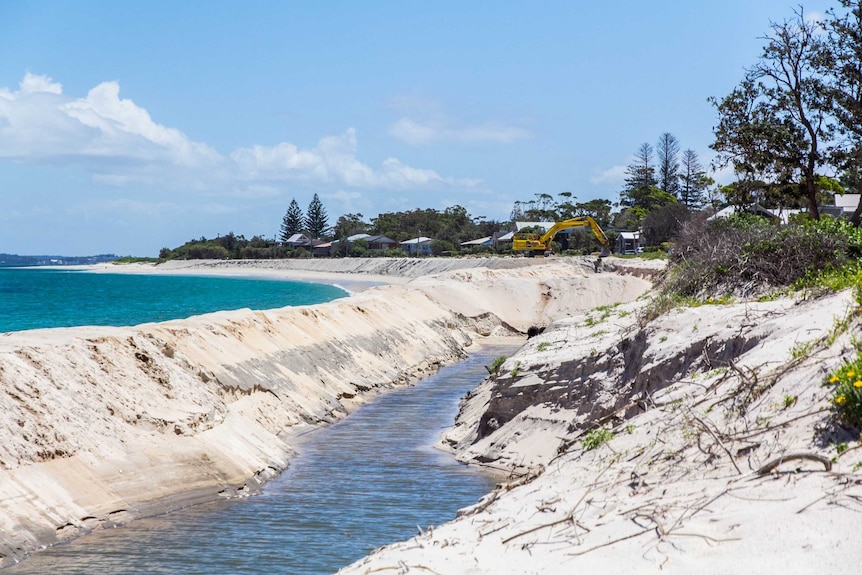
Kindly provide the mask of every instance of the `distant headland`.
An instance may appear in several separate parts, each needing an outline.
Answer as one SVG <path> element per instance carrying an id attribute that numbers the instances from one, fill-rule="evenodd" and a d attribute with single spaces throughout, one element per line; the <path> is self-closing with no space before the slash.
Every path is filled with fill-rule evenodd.
<path id="1" fill-rule="evenodd" d="M 66 265 L 89 265 L 110 262 L 120 259 L 114 254 L 104 254 L 89 256 L 71 256 L 39 255 L 20 255 L 0 253 L 0 267 L 40 266 L 53 265 L 51 266 Z"/>

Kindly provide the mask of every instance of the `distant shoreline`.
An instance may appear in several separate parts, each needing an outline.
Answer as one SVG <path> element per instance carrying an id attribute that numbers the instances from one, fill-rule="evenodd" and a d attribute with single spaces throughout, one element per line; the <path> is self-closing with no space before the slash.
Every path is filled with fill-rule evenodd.
<path id="1" fill-rule="evenodd" d="M 223 262 L 215 260 L 189 260 L 169 262 L 162 264 L 144 264 L 140 263 L 120 264 L 109 263 L 88 265 L 62 266 L 40 266 L 46 268 L 75 270 L 93 273 L 110 273 L 160 275 L 176 275 L 274 279 L 281 280 L 325 284 L 341 288 L 349 294 L 361 292 L 376 286 L 406 283 L 407 279 L 388 275 L 374 275 L 345 272 L 322 272 L 298 269 L 288 269 L 267 265 L 268 260 L 231 260 Z"/>

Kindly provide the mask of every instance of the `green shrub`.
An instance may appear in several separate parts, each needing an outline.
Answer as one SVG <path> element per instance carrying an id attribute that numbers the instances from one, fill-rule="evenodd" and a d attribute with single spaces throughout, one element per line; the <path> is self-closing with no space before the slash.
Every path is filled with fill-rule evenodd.
<path id="1" fill-rule="evenodd" d="M 668 273 L 660 287 L 664 292 L 704 299 L 708 296 L 732 294 L 748 297 L 804 281 L 816 284 L 824 275 L 824 270 L 843 270 L 848 265 L 855 269 L 857 260 L 862 254 L 862 233 L 845 222 L 825 216 L 817 221 L 806 221 L 782 226 L 749 214 L 739 214 L 733 217 L 705 222 L 692 221 L 685 226 L 675 243 Z"/>
<path id="2" fill-rule="evenodd" d="M 494 375 L 498 374 L 501 367 L 505 362 L 507 360 L 507 356 L 499 356 L 492 361 L 491 365 L 486 367 L 487 371 L 491 374 Z"/>
<path id="3" fill-rule="evenodd" d="M 581 439 L 581 443 L 584 450 L 587 451 L 595 449 L 608 442 L 614 437 L 613 431 L 607 428 L 597 428 L 588 431 Z"/>

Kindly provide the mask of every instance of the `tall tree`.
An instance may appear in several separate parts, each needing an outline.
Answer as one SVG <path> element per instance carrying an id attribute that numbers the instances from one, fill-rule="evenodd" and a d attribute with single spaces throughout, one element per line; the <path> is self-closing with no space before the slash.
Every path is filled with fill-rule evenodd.
<path id="1" fill-rule="evenodd" d="M 678 202 L 674 196 L 660 189 L 655 178 L 655 168 L 653 164 L 653 147 L 649 144 L 644 142 L 639 148 L 633 163 L 629 165 L 626 171 L 626 186 L 620 193 L 620 206 L 630 209 L 629 213 L 635 220 L 642 219 L 649 211 L 668 204 Z"/>
<path id="2" fill-rule="evenodd" d="M 828 120 L 828 100 L 822 76 L 818 72 L 823 52 L 823 40 L 816 23 L 806 21 L 801 7 L 793 19 L 779 24 L 773 23 L 759 62 L 747 72 L 745 80 L 734 91 L 719 102 L 712 100 L 719 112 L 719 123 L 715 130 L 716 140 L 711 147 L 718 152 L 718 165 L 731 163 L 746 179 L 755 180 L 759 174 L 776 186 L 792 194 L 800 193 L 807 201 L 810 218 L 818 219 L 818 170 L 824 163 L 823 142 L 830 138 L 831 132 Z"/>
<path id="3" fill-rule="evenodd" d="M 303 232 L 303 213 L 294 197 L 291 202 L 287 211 L 283 217 L 279 234 L 279 240 L 283 242 L 288 240 L 292 235 Z"/>
<path id="4" fill-rule="evenodd" d="M 820 59 L 821 71 L 827 78 L 827 89 L 833 105 L 832 112 L 837 120 L 840 139 L 832 150 L 832 161 L 843 172 L 841 182 L 857 193 L 862 194 L 862 0 L 838 0 L 846 12 L 839 14 L 833 9 L 829 10 L 824 24 L 828 32 L 824 58 Z M 862 195 L 860 201 L 851 217 L 851 222 L 858 228 L 862 219 Z"/>
<path id="5" fill-rule="evenodd" d="M 697 153 L 693 149 L 688 149 L 683 152 L 680 172 L 679 177 L 679 201 L 689 209 L 699 209 L 705 204 L 705 191 L 709 181 L 706 177 L 706 173 L 699 161 Z"/>
<path id="6" fill-rule="evenodd" d="M 678 197 L 679 187 L 679 172 L 680 168 L 679 157 L 679 143 L 675 136 L 668 132 L 664 132 L 660 137 L 656 148 L 658 161 L 658 180 L 657 185 L 664 191 Z"/>
<path id="7" fill-rule="evenodd" d="M 306 231 L 310 234 L 312 238 L 322 238 L 329 229 L 327 214 L 325 209 L 316 192 L 306 211 L 304 222 Z"/>
<path id="8" fill-rule="evenodd" d="M 536 199 L 527 203 L 527 208 L 523 214 L 531 221 L 555 221 L 558 217 L 555 203 L 553 198 L 550 194 L 544 193 L 535 193 Z"/>
<path id="9" fill-rule="evenodd" d="M 623 201 L 627 200 L 631 200 L 629 192 L 635 190 L 648 188 L 656 185 L 655 168 L 653 164 L 654 158 L 654 149 L 649 143 L 643 143 L 639 148 L 632 163 L 626 168 L 626 187 L 621 195 Z M 633 205 L 626 202 L 624 205 Z"/>
<path id="10" fill-rule="evenodd" d="M 575 215 L 580 216 L 590 216 L 598 223 L 600 227 L 608 227 L 611 222 L 611 216 L 612 204 L 610 200 L 604 199 L 594 199 L 586 202 L 582 202 L 575 205 Z"/>

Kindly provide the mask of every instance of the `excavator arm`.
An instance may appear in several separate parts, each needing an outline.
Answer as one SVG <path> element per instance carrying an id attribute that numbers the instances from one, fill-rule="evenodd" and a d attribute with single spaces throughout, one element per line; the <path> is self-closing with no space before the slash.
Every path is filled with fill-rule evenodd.
<path id="1" fill-rule="evenodd" d="M 513 238 L 513 251 L 525 251 L 529 253 L 543 253 L 550 252 L 551 243 L 556 234 L 563 230 L 578 227 L 589 227 L 602 246 L 601 258 L 608 255 L 612 252 L 611 245 L 603 230 L 591 216 L 581 216 L 555 223 L 548 231 L 541 235 L 537 234 L 516 234 Z"/>

